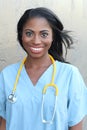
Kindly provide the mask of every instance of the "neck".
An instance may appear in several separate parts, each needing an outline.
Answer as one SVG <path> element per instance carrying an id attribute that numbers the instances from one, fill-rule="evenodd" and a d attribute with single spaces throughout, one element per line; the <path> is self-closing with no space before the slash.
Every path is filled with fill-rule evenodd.
<path id="1" fill-rule="evenodd" d="M 40 58 L 32 58 L 28 56 L 25 62 L 25 68 L 28 68 L 26 69 L 31 68 L 39 68 L 46 67 L 46 68 L 50 66 L 52 63 L 51 59 L 50 59 L 49 55 L 45 55 L 47 56 L 44 56 Z"/>

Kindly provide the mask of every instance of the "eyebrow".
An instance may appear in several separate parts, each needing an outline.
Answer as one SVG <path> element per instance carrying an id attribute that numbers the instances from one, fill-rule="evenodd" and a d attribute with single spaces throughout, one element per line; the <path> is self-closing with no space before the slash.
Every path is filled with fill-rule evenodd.
<path id="1" fill-rule="evenodd" d="M 47 30 L 42 30 L 39 32 L 50 32 Z"/>
<path id="2" fill-rule="evenodd" d="M 26 29 L 23 31 L 29 31 L 34 32 L 34 30 L 30 29 Z M 41 30 L 40 32 L 42 33 L 43 32 L 49 32 L 49 30 Z"/>
<path id="3" fill-rule="evenodd" d="M 24 31 L 32 31 L 34 30 L 28 29 L 24 29 Z"/>

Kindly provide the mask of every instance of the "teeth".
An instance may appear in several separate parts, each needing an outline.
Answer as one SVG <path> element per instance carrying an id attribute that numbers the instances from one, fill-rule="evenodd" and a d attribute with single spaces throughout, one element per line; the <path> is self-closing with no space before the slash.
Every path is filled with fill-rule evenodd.
<path id="1" fill-rule="evenodd" d="M 39 51 L 43 48 L 32 48 L 32 50 Z"/>
<path id="2" fill-rule="evenodd" d="M 36 48 L 32 47 L 30 48 L 33 53 L 39 53 L 44 49 L 42 48 Z"/>

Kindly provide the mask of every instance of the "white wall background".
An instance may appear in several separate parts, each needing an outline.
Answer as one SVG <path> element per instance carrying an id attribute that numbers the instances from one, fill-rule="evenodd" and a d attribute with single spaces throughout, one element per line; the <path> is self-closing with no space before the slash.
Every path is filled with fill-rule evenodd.
<path id="1" fill-rule="evenodd" d="M 62 22 L 64 23 L 65 29 L 71 30 L 73 31 L 73 35 L 76 40 L 75 39 L 74 49 L 73 49 L 69 51 L 67 59 L 73 64 L 77 66 L 79 68 L 82 75 L 87 85 L 87 82 L 87 41 L 87 0 L 37 0 L 0 0 L 0 70 L 1 70 L 6 66 L 9 64 L 14 63 L 18 61 L 23 58 L 25 54 L 19 45 L 16 39 L 16 28 L 17 22 L 25 10 L 26 9 L 34 7 L 42 6 L 47 7 L 51 9 L 56 13 L 57 13 Z M 86 119 L 83 128 L 85 130 L 87 130 L 87 122 Z"/>

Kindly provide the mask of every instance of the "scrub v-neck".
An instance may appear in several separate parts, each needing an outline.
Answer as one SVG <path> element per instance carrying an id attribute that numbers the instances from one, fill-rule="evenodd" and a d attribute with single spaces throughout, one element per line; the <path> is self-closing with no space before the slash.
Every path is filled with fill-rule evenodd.
<path id="1" fill-rule="evenodd" d="M 30 86 L 35 88 L 39 86 L 38 84 L 41 83 L 42 84 L 43 83 L 47 84 L 45 83 L 50 83 L 52 78 L 53 66 L 53 64 L 51 64 L 42 74 L 35 85 L 33 84 L 25 68 L 25 66 L 23 66 L 23 70 L 22 68 L 24 75 L 25 80 L 26 78 L 27 85 L 29 83 Z"/>

